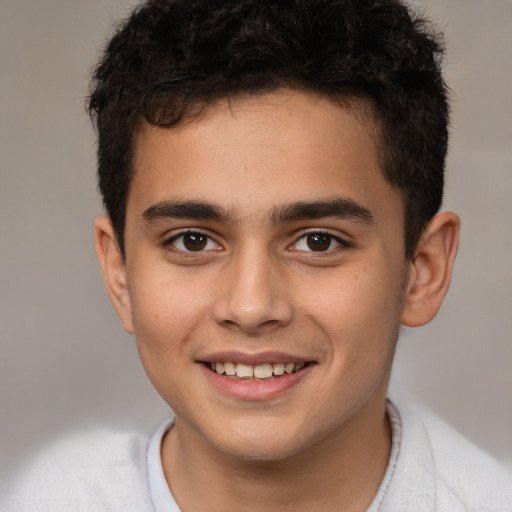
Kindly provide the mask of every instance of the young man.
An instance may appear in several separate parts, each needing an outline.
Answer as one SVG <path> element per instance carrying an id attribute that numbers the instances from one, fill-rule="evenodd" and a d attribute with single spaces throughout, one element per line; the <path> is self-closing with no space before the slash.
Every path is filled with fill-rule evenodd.
<path id="1" fill-rule="evenodd" d="M 442 197 L 448 114 L 446 91 L 440 72 L 441 43 L 428 24 L 395 0 L 200 0 L 153 0 L 141 5 L 111 40 L 94 76 L 89 108 L 99 131 L 99 183 L 108 215 L 96 222 L 96 247 L 109 294 L 125 330 L 135 335 L 142 362 L 151 382 L 176 414 L 149 439 L 133 434 L 102 434 L 63 442 L 35 466 L 10 502 L 12 510 L 286 511 L 512 511 L 512 478 L 498 465 L 436 419 L 421 412 L 399 409 L 385 398 L 400 325 L 419 326 L 434 318 L 448 289 L 458 241 L 459 218 L 451 212 L 438 213 Z"/>

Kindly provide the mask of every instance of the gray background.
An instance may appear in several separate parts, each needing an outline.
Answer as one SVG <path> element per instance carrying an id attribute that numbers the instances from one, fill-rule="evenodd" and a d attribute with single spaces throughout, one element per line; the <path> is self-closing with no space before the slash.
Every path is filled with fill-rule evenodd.
<path id="1" fill-rule="evenodd" d="M 111 27 L 111 20 L 126 15 L 132 2 L 117 0 L 0 0 L 0 159 L 0 478 L 11 476 L 18 466 L 44 444 L 71 431 L 100 424 L 150 430 L 166 416 L 167 408 L 151 387 L 139 364 L 133 339 L 122 331 L 107 298 L 93 251 L 93 220 L 102 211 L 95 187 L 94 137 L 83 107 L 89 71 Z M 446 418 L 464 434 L 512 466 L 512 273 L 510 259 L 512 248 L 512 130 L 511 121 L 512 3 L 508 0 L 438 0 L 421 4 L 446 34 L 449 52 L 445 69 L 453 94 L 454 113 L 445 208 L 457 211 L 462 216 L 462 241 L 452 287 L 437 320 L 418 330 L 404 330 L 399 347 L 392 387 L 394 393 L 422 403 Z"/>

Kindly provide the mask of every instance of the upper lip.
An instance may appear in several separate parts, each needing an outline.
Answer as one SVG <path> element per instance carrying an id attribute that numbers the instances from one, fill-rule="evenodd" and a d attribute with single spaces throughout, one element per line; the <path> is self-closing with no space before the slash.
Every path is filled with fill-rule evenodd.
<path id="1" fill-rule="evenodd" d="M 236 351 L 223 351 L 221 352 L 213 352 L 199 358 L 198 361 L 203 362 L 228 362 L 245 364 L 254 366 L 256 365 L 268 363 L 305 363 L 313 361 L 311 358 L 306 358 L 302 356 L 298 356 L 293 354 L 274 351 L 255 353 L 250 354 Z"/>

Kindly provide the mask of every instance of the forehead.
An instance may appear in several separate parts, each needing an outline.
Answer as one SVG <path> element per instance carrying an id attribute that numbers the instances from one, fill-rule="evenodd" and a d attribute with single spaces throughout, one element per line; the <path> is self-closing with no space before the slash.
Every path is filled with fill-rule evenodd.
<path id="1" fill-rule="evenodd" d="M 187 121 L 175 128 L 165 129 L 146 124 L 142 125 L 136 137 L 134 157 L 134 174 L 128 199 L 128 212 L 135 206 L 139 212 L 160 201 L 191 198 L 218 202 L 238 215 L 253 218 L 259 213 L 289 202 L 306 201 L 341 195 L 369 204 L 388 201 L 401 204 L 401 194 L 384 179 L 378 152 L 377 130 L 369 109 L 364 104 L 355 102 L 348 108 L 341 107 L 325 97 L 286 90 L 258 96 L 252 96 L 219 101 L 206 108 L 198 118 Z"/>

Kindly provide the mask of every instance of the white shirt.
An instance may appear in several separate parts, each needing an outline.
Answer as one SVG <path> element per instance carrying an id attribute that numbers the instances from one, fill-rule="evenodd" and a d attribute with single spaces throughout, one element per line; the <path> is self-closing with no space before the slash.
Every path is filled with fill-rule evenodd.
<path id="1" fill-rule="evenodd" d="M 36 459 L 20 483 L 1 501 L 0 512 L 181 512 L 168 487 L 163 471 L 161 457 L 161 445 L 164 434 L 174 424 L 171 418 L 163 424 L 150 439 L 141 435 L 101 430 L 62 441 L 44 452 Z M 391 423 L 393 440 L 389 464 L 375 499 L 367 512 L 512 512 L 512 475 L 486 454 L 474 446 L 436 417 L 424 412 L 402 408 L 400 413 L 389 401 L 387 408 Z"/>

